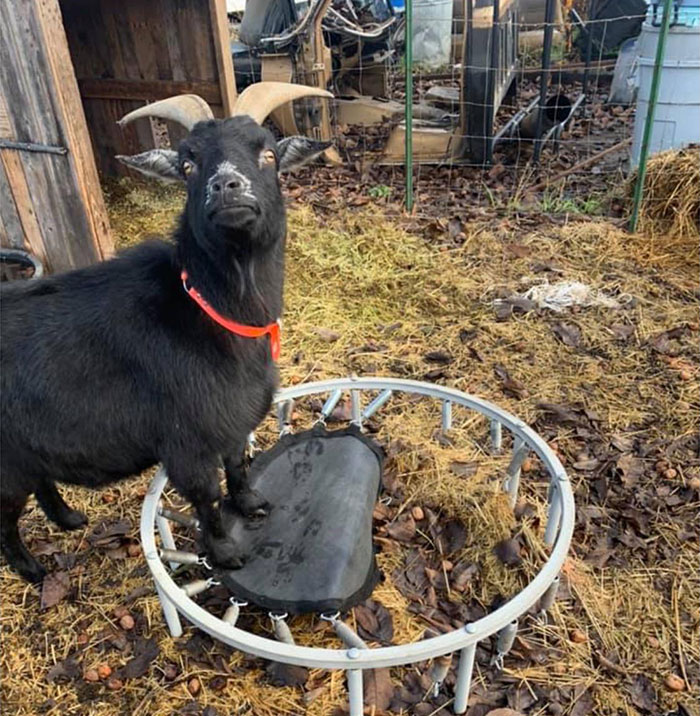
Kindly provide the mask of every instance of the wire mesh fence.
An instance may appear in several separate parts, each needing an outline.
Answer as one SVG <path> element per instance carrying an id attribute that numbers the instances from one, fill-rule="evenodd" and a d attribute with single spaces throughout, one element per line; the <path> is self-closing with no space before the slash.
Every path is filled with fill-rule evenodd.
<path id="1" fill-rule="evenodd" d="M 305 172 L 292 181 L 292 188 L 321 205 L 338 198 L 351 206 L 377 201 L 399 211 L 415 200 L 417 212 L 448 215 L 471 206 L 497 206 L 518 210 L 534 200 L 543 211 L 621 215 L 630 171 L 630 154 L 635 121 L 634 75 L 636 58 L 633 46 L 645 20 L 660 25 L 660 10 L 642 0 L 607 2 L 603 0 L 433 0 L 412 0 L 399 9 L 385 0 L 333 0 L 328 3 L 321 28 L 328 55 L 327 77 L 335 98 L 329 126 L 342 166 Z M 296 107 L 297 125 L 314 124 L 314 100 Z M 293 46 L 286 48 L 294 67 L 291 78 L 299 82 L 306 71 Z M 411 15 L 413 23 L 410 33 L 406 28 Z"/>

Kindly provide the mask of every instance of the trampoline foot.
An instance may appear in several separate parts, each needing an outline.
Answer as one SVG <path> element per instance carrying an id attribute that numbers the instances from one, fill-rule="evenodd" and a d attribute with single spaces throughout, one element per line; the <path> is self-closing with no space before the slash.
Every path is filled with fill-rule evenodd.
<path id="1" fill-rule="evenodd" d="M 160 587 L 156 585 L 156 588 L 165 620 L 171 635 L 174 638 L 181 637 L 183 632 L 180 619 L 177 610 L 171 602 L 165 596 Z"/>
<path id="2" fill-rule="evenodd" d="M 467 709 L 468 698 L 470 689 L 476 650 L 476 645 L 474 644 L 462 649 L 460 653 L 457 680 L 455 691 L 454 707 L 453 709 L 455 714 L 464 714 Z"/>
<path id="3" fill-rule="evenodd" d="M 354 669 L 346 671 L 347 677 L 349 700 L 350 716 L 363 716 L 363 679 L 362 670 L 358 669 Z"/>

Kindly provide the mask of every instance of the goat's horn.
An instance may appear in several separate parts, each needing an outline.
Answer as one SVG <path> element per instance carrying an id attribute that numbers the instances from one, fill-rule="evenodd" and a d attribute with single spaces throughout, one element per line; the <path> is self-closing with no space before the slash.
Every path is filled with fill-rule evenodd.
<path id="1" fill-rule="evenodd" d="M 281 82 L 259 82 L 249 86 L 240 94 L 232 112 L 232 116 L 245 115 L 251 116 L 254 120 L 261 124 L 273 110 L 293 100 L 313 96 L 329 98 L 334 97 L 330 92 L 317 88 L 296 84 Z"/>
<path id="2" fill-rule="evenodd" d="M 119 126 L 123 126 L 136 119 L 144 117 L 156 117 L 177 122 L 190 131 L 197 122 L 213 119 L 213 114 L 209 106 L 200 96 L 190 94 L 171 97 L 151 103 L 130 112 L 118 121 Z"/>

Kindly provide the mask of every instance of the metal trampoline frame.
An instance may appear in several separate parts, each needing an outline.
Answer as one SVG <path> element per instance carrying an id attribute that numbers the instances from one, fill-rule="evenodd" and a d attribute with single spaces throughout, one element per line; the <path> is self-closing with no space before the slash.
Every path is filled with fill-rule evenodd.
<path id="1" fill-rule="evenodd" d="M 357 635 L 338 632 L 347 644 L 343 649 L 314 648 L 295 645 L 275 628 L 279 640 L 258 636 L 234 626 L 239 606 L 232 600 L 233 620 L 215 617 L 192 600 L 191 596 L 206 589 L 210 580 L 201 580 L 184 589 L 175 583 L 163 561 L 177 552 L 169 522 L 173 513 L 162 514 L 160 499 L 167 482 L 167 475 L 162 467 L 151 482 L 143 504 L 140 527 L 143 550 L 154 580 L 166 622 L 173 637 L 182 635 L 180 615 L 213 637 L 241 651 L 269 660 L 314 668 L 346 670 L 351 716 L 359 716 L 363 711 L 362 670 L 408 664 L 460 652 L 453 710 L 457 715 L 466 712 L 477 643 L 498 633 L 497 649 L 501 659 L 510 650 L 517 631 L 518 618 L 537 605 L 542 613 L 552 606 L 556 596 L 560 571 L 567 555 L 574 527 L 575 511 L 572 488 L 562 464 L 543 439 L 522 421 L 493 404 L 457 390 L 419 381 L 379 377 L 361 377 L 330 380 L 297 385 L 279 391 L 275 397 L 281 432 L 288 431 L 287 417 L 294 400 L 308 395 L 329 394 L 322 411 L 322 419 L 327 418 L 345 393 L 350 392 L 353 422 L 361 425 L 386 403 L 395 392 L 418 394 L 442 401 L 441 426 L 446 433 L 451 427 L 453 405 L 479 412 L 490 420 L 491 449 L 500 452 L 502 445 L 502 427 L 513 435 L 512 454 L 503 485 L 513 507 L 517 499 L 522 463 L 531 451 L 539 457 L 549 474 L 548 512 L 543 541 L 551 550 L 549 557 L 533 580 L 520 592 L 490 614 L 451 632 L 408 644 L 376 648 L 358 648 L 363 643 Z M 363 410 L 361 396 L 364 391 L 380 391 Z M 156 543 L 156 528 L 167 554 L 162 555 Z"/>

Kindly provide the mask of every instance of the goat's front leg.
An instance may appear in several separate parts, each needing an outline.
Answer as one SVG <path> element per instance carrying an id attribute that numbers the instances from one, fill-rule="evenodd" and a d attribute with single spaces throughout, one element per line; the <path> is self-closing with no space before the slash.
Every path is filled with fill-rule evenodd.
<path id="1" fill-rule="evenodd" d="M 227 534 L 223 525 L 221 511 L 221 492 L 219 483 L 218 460 L 204 459 L 195 461 L 190 457 L 180 457 L 163 461 L 170 480 L 181 495 L 191 502 L 195 509 L 200 522 L 202 541 L 213 565 L 226 569 L 236 569 L 241 567 L 245 560 L 239 548 Z"/>
<path id="2" fill-rule="evenodd" d="M 226 475 L 227 489 L 231 502 L 231 506 L 241 514 L 248 517 L 255 516 L 264 516 L 268 514 L 271 505 L 262 495 L 248 486 L 247 463 L 245 455 L 245 448 L 241 449 L 223 457 L 223 461 Z"/>

